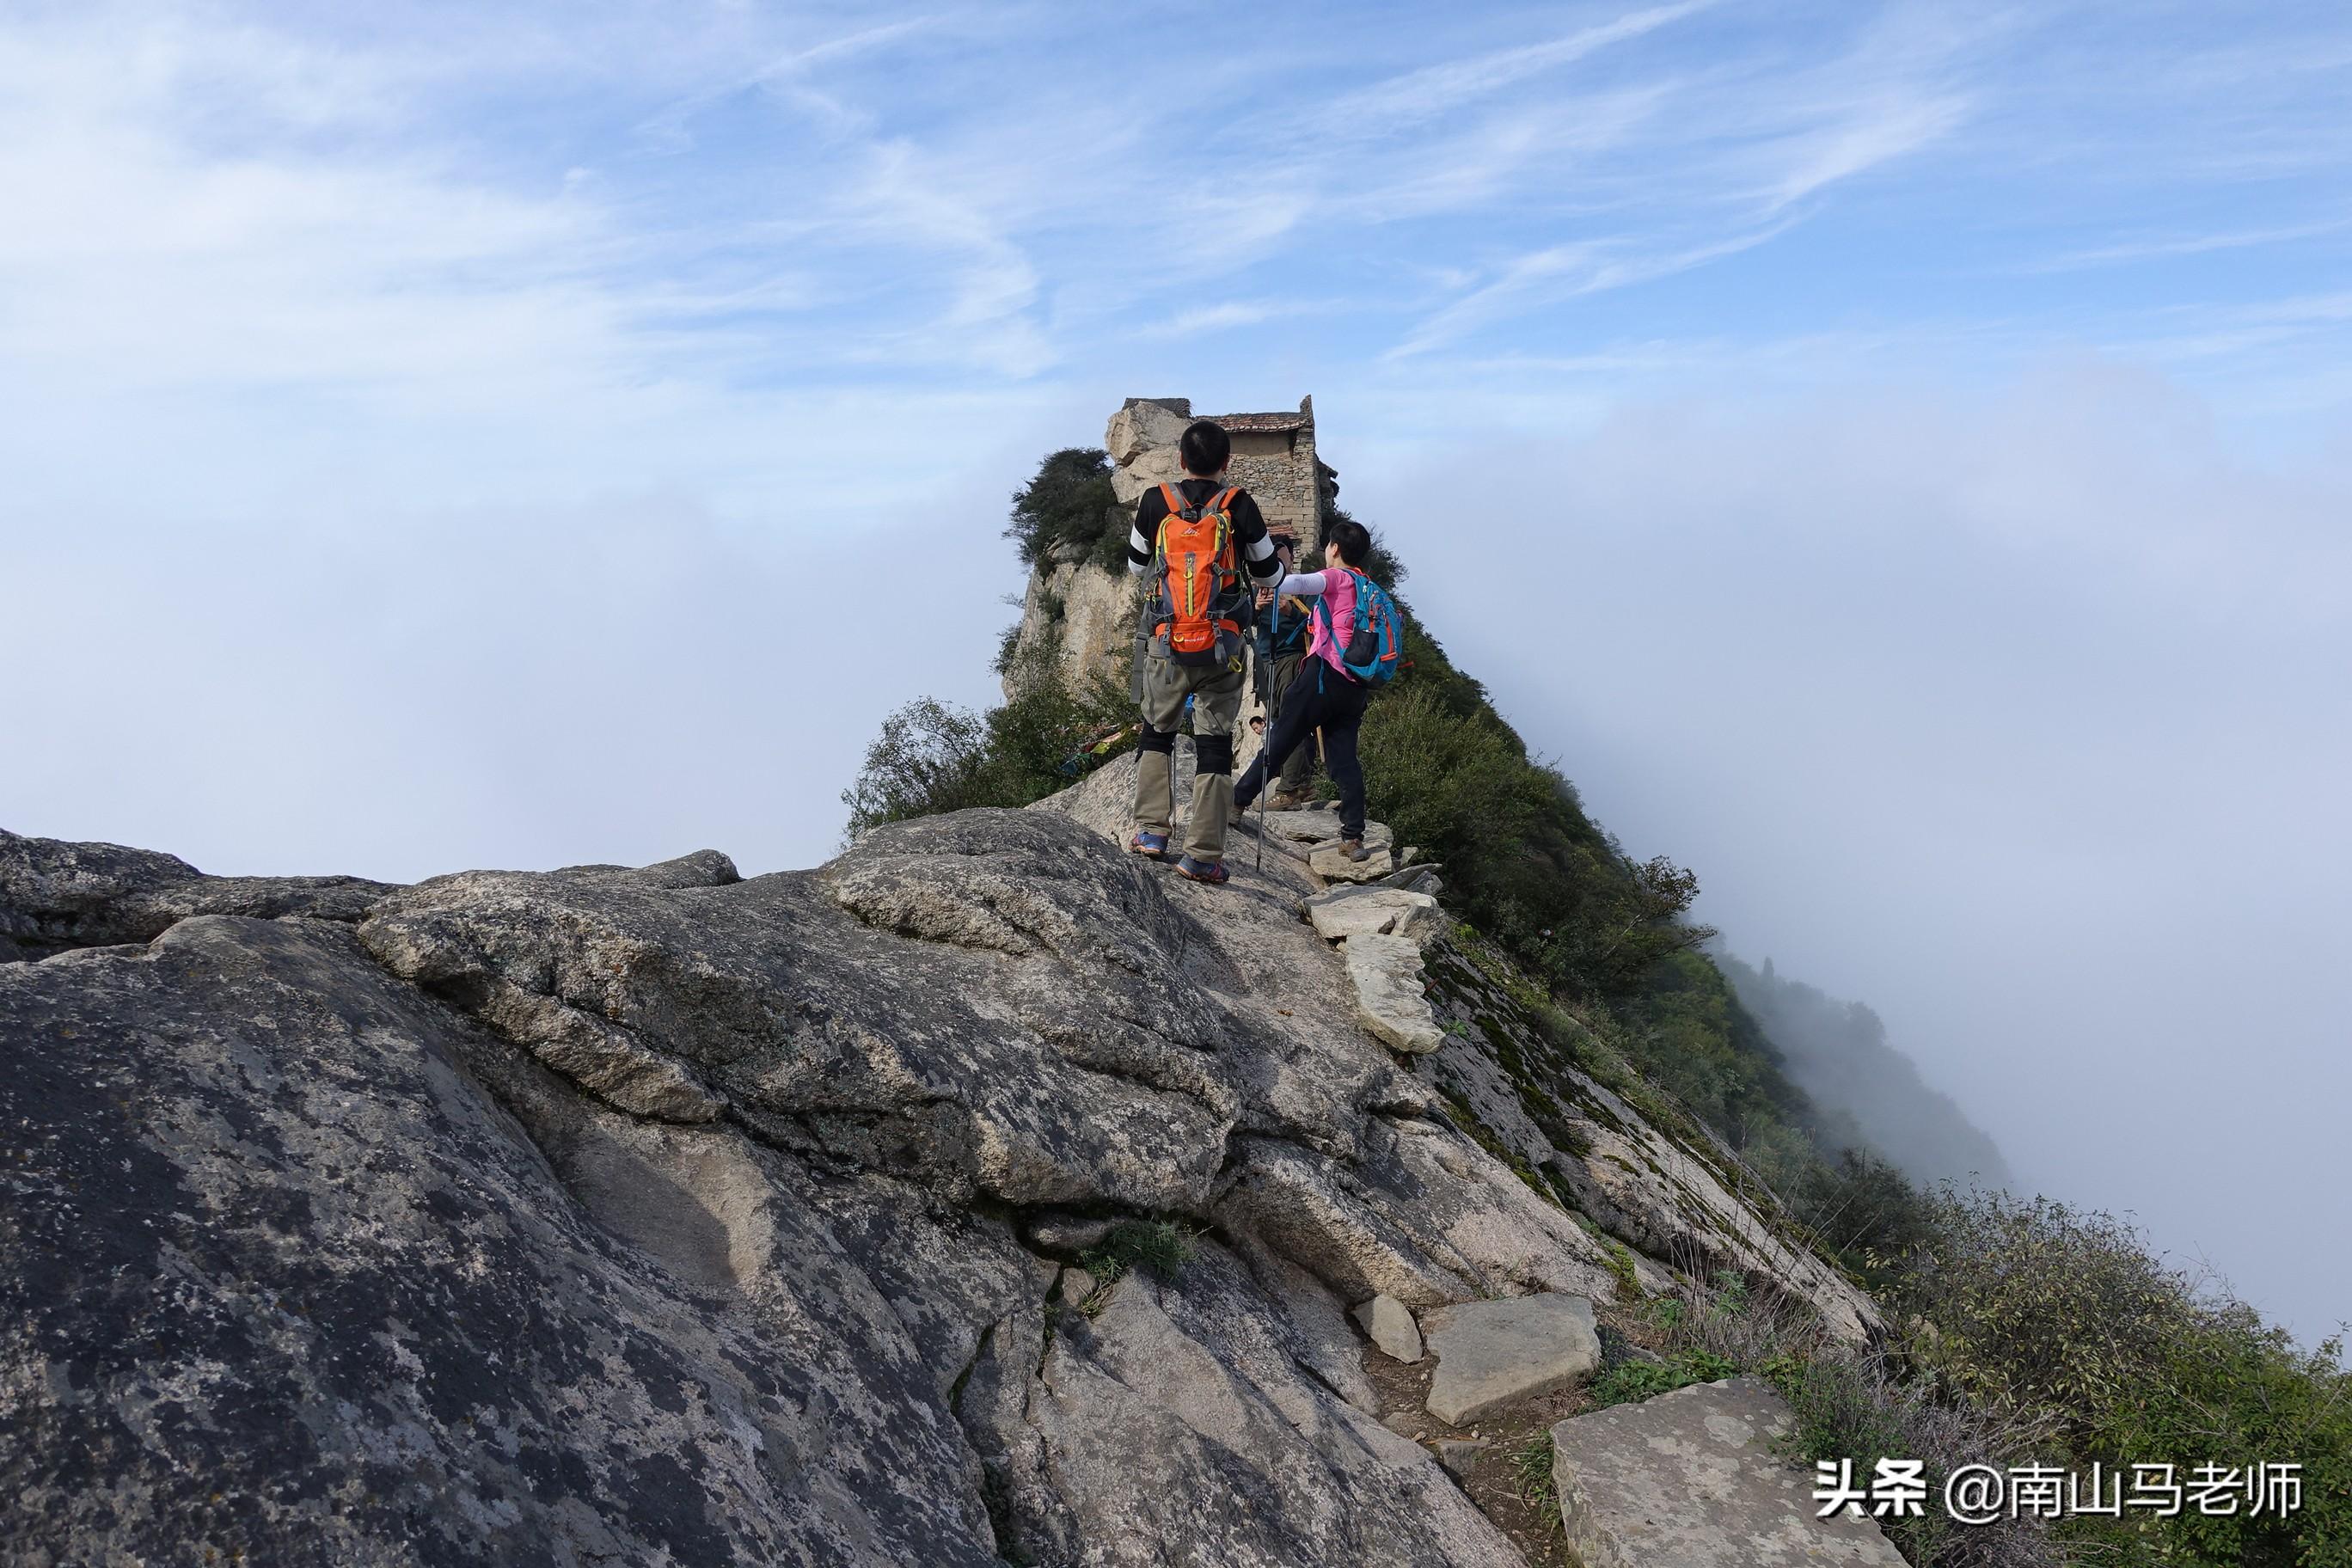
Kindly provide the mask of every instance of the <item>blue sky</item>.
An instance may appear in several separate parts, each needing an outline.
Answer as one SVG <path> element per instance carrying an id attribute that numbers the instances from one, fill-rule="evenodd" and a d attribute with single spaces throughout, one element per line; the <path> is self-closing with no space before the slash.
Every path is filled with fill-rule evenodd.
<path id="1" fill-rule="evenodd" d="M 2341 1230 L 2340 1108 L 2352 1089 L 2338 994 L 2352 853 L 2337 797 L 2352 770 L 2352 16 L 2323 5 L 1195 7 L 1118 22 L 1101 7 L 18 4 L 0 12 L 0 592 L 16 655 L 0 818 L 16 830 L 158 846 L 214 869 L 424 875 L 467 865 L 651 859 L 711 843 L 758 870 L 815 861 L 838 840 L 838 792 L 883 710 L 923 690 L 977 702 L 1018 570 L 997 536 L 1006 496 L 1046 449 L 1094 440 L 1120 397 L 1185 394 L 1204 408 L 1286 407 L 1311 391 L 1351 509 L 1382 526 L 1413 570 L 1406 591 L 1633 850 L 1688 861 L 1734 947 L 1874 1006 L 2034 1181 L 2140 1216 L 2309 1332 L 2352 1312 L 2352 1271 L 2307 1242 L 2312 1205 Z"/>

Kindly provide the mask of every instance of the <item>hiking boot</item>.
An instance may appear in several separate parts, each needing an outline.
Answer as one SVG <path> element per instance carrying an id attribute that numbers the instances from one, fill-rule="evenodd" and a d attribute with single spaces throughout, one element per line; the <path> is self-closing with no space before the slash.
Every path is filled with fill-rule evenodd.
<path id="1" fill-rule="evenodd" d="M 1221 861 L 1202 861 L 1187 855 L 1179 859 L 1175 867 L 1176 873 L 1190 879 L 1213 885 L 1223 883 L 1229 879 L 1229 872 Z"/>
<path id="2" fill-rule="evenodd" d="M 1169 847 L 1169 835 L 1139 831 L 1131 838 L 1128 847 L 1131 852 L 1157 858 L 1164 858 Z"/>
<path id="3" fill-rule="evenodd" d="M 1285 811 L 1297 809 L 1309 803 L 1310 797 L 1303 792 L 1281 791 L 1269 797 L 1265 804 L 1268 811 Z"/>
<path id="4" fill-rule="evenodd" d="M 1371 858 L 1375 851 L 1367 848 L 1361 838 L 1343 838 L 1339 841 L 1339 847 L 1349 861 L 1360 863 Z"/>

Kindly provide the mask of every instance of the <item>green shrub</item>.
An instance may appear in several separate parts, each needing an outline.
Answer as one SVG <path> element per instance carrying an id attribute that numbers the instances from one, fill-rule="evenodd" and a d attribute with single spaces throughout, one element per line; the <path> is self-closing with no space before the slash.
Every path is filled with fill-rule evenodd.
<path id="1" fill-rule="evenodd" d="M 886 718 L 878 737 L 869 745 L 861 773 L 841 797 L 850 809 L 848 835 L 853 839 L 876 826 L 913 816 L 1002 803 L 994 798 L 987 752 L 987 721 L 971 711 L 926 697 L 907 704 Z"/>
<path id="2" fill-rule="evenodd" d="M 2039 1520 L 2004 1518 L 1985 1525 L 1958 1526 L 1942 1509 L 1943 1487 L 1952 1471 L 1965 1465 L 1988 1464 L 2000 1468 L 2046 1457 L 2047 1431 L 2028 1421 L 1942 1398 L 1882 1354 L 1832 1351 L 1805 1356 L 1785 1357 L 1761 1371 L 1791 1406 L 1795 1424 L 1782 1444 L 1790 1457 L 1804 1462 L 1851 1460 L 1856 1484 L 1866 1486 L 1880 1458 L 1921 1460 L 1928 1493 L 1922 1516 L 1887 1516 L 1879 1521 L 1890 1540 L 1915 1568 L 2053 1568 L 2077 1559 L 2057 1547 Z"/>
<path id="3" fill-rule="evenodd" d="M 2060 1463 L 2174 1463 L 2184 1479 L 2195 1465 L 2301 1464 L 2304 1506 L 2290 1516 L 2206 1515 L 2191 1510 L 2174 1519 L 2135 1509 L 2125 1522 L 2070 1519 L 2057 1534 L 2080 1559 L 2340 1568 L 2352 1564 L 2352 1380 L 2341 1367 L 2342 1341 L 2333 1338 L 2309 1352 L 2211 1282 L 2167 1264 L 2137 1229 L 2114 1216 L 2052 1202 L 1944 1189 L 1929 1200 L 1933 1234 L 1886 1294 L 1914 1326 L 1906 1350 L 1935 1387 L 1977 1411 L 2013 1411 L 2053 1432 Z"/>
<path id="4" fill-rule="evenodd" d="M 868 749 L 861 773 L 841 797 L 850 809 L 847 836 L 852 840 L 882 823 L 979 806 L 1020 807 L 1055 793 L 1132 744 L 1132 735 L 1118 735 L 1118 743 L 1100 752 L 1080 751 L 1089 740 L 1121 728 L 1133 716 L 1124 693 L 1110 691 L 1108 682 L 1083 699 L 1052 679 L 1032 679 L 1002 705 L 982 715 L 926 697 L 892 712 Z"/>
<path id="5" fill-rule="evenodd" d="M 1595 1407 L 1643 1401 L 1692 1384 L 1717 1381 L 1735 1374 L 1740 1369 L 1727 1358 L 1712 1351 L 1694 1348 L 1675 1352 L 1659 1363 L 1638 1359 L 1625 1361 L 1605 1372 L 1590 1385 L 1587 1397 Z"/>
<path id="6" fill-rule="evenodd" d="M 1108 454 L 1099 448 L 1066 448 L 1046 456 L 1027 485 L 1014 494 L 1005 536 L 1016 542 L 1024 565 L 1034 565 L 1057 546 L 1071 546 L 1078 553 L 1123 570 L 1128 517 L 1116 499 Z"/>
<path id="7" fill-rule="evenodd" d="M 1197 1254 L 1193 1233 L 1170 1221 L 1122 1221 L 1109 1228 L 1101 1241 L 1080 1255 L 1080 1266 L 1104 1285 L 1115 1282 L 1135 1268 L 1139 1268 L 1164 1281 L 1172 1280 Z"/>
<path id="8" fill-rule="evenodd" d="M 1921 1349 L 1948 1384 L 1983 1403 L 2057 1411 L 2084 1429 L 2094 1431 L 2157 1381 L 2177 1345 L 2200 1329 L 2201 1315 L 2190 1280 L 2155 1257 L 2137 1230 L 2113 1216 L 2042 1199 L 1947 1188 L 1933 1196 L 1933 1237 L 1912 1259 L 1894 1290 L 1901 1308 L 1934 1327 Z"/>

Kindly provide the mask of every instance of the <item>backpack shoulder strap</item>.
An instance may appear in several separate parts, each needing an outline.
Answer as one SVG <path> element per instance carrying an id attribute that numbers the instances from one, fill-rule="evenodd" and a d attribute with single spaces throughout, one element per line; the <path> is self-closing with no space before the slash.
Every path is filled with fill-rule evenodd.
<path id="1" fill-rule="evenodd" d="M 1173 482 L 1163 482 L 1159 488 L 1164 503 L 1170 514 L 1173 515 L 1180 512 L 1191 504 L 1183 497 Z"/>

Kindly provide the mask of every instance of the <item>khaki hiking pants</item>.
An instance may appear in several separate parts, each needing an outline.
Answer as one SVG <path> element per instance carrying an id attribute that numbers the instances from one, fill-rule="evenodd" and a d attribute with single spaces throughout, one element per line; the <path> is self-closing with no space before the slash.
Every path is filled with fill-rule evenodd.
<path id="1" fill-rule="evenodd" d="M 1222 861 L 1233 798 L 1234 737 L 1244 692 L 1245 677 L 1239 658 L 1227 665 L 1186 666 L 1146 654 L 1136 661 L 1142 728 L 1139 746 L 1135 816 L 1139 830 L 1163 836 L 1171 833 L 1174 806 L 1172 753 L 1187 696 L 1192 697 L 1192 726 L 1197 766 L 1182 852 L 1197 861 Z"/>

